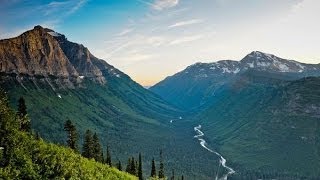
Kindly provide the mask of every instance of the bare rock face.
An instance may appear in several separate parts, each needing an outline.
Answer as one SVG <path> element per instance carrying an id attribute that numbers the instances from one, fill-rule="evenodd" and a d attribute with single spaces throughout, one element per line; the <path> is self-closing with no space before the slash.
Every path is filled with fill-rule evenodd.
<path id="1" fill-rule="evenodd" d="M 25 76 L 32 77 L 36 76 L 46 78 L 50 76 L 53 76 L 61 80 L 60 82 L 72 88 L 74 84 L 79 84 L 85 78 L 95 81 L 102 84 L 107 83 L 101 71 L 110 66 L 105 62 L 95 57 L 91 54 L 87 48 L 82 45 L 68 41 L 64 35 L 57 33 L 52 30 L 43 28 L 40 26 L 36 26 L 31 30 L 26 32 L 15 38 L 0 40 L 0 73 L 5 74 L 14 74 L 18 77 Z M 100 67 L 102 63 L 104 66 Z"/>
<path id="2" fill-rule="evenodd" d="M 92 55 L 88 49 L 82 45 L 68 41 L 63 34 L 59 36 L 55 36 L 55 38 L 59 43 L 60 47 L 61 47 L 71 63 L 77 71 L 78 72 L 80 76 L 84 76 L 90 79 L 95 80 L 101 83 L 105 82 L 104 78 L 103 78 L 101 69 L 97 66 L 95 62 L 98 61 L 104 61 L 99 59 Z"/>
<path id="3" fill-rule="evenodd" d="M 61 77 L 78 76 L 78 73 L 72 65 L 60 47 L 57 41 L 49 34 L 42 28 L 37 26 L 35 29 L 26 32 L 19 36 L 15 38 L 3 40 L 0 41 L 0 72 L 22 74 L 26 74 L 31 76 L 35 75 L 39 75 L 46 76 L 51 75 Z"/>

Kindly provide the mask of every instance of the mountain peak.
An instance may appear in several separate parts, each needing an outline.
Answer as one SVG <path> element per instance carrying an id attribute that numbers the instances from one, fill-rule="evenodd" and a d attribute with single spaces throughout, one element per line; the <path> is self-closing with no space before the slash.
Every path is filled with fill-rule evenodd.
<path id="1" fill-rule="evenodd" d="M 73 82 L 79 83 L 84 77 L 95 81 L 102 84 L 106 82 L 103 72 L 108 72 L 111 66 L 104 61 L 93 56 L 87 48 L 82 45 L 68 41 L 63 34 L 58 33 L 53 30 L 38 25 L 15 38 L 0 40 L 0 72 L 10 74 L 15 74 L 18 76 L 22 76 L 26 75 L 31 77 L 38 76 L 44 77 L 53 76 L 63 79 L 72 79 Z M 117 74 L 121 74 L 117 69 Z"/>
<path id="2" fill-rule="evenodd" d="M 37 25 L 33 27 L 35 28 L 33 29 L 44 29 L 41 25 Z"/>

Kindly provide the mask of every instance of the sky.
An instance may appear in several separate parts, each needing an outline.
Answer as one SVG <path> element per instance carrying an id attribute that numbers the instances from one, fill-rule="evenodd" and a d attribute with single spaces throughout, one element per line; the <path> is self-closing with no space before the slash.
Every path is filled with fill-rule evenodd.
<path id="1" fill-rule="evenodd" d="M 293 59 L 302 62 L 315 64 L 320 63 L 320 25 L 319 21 L 320 13 L 320 0 L 314 0 L 67 0 L 63 1 L 59 0 L 0 0 L 0 39 L 14 37 L 38 25 L 49 28 L 65 35 L 71 41 L 83 44 L 97 57 L 105 60 L 130 76 L 139 83 L 146 86 L 150 86 L 196 62 L 213 62 L 226 59 L 240 60 L 247 54 L 256 50 L 277 55 L 282 58 Z"/>

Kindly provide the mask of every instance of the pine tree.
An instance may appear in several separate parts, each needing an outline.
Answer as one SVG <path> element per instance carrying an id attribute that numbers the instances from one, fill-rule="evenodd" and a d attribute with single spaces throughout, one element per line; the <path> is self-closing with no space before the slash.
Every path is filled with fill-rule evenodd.
<path id="1" fill-rule="evenodd" d="M 156 170 L 154 158 L 153 157 L 152 162 L 151 173 L 150 177 L 154 177 L 154 179 L 157 175 L 156 174 Z"/>
<path id="2" fill-rule="evenodd" d="M 118 170 L 122 171 L 122 168 L 121 161 L 119 160 L 116 167 L 117 167 Z"/>
<path id="3" fill-rule="evenodd" d="M 93 158 L 98 162 L 103 162 L 103 157 L 102 150 L 103 152 L 101 145 L 99 141 L 98 135 L 95 133 L 94 132 L 93 139 L 93 156 L 94 156 Z"/>
<path id="4" fill-rule="evenodd" d="M 159 178 L 165 178 L 164 171 L 164 167 L 162 154 L 162 150 L 160 150 L 160 158 L 159 173 Z"/>
<path id="5" fill-rule="evenodd" d="M 27 116 L 27 109 L 25 103 L 25 101 L 23 97 L 20 97 L 18 101 L 18 114 L 19 118 L 21 118 L 25 116 L 26 114 Z"/>
<path id="6" fill-rule="evenodd" d="M 140 152 L 139 155 L 139 159 L 138 170 L 138 174 L 139 180 L 143 180 L 142 164 L 142 157 Z"/>
<path id="7" fill-rule="evenodd" d="M 93 153 L 93 141 L 92 132 L 89 130 L 87 130 L 85 134 L 84 140 L 83 149 L 82 155 L 87 158 L 94 158 Z"/>
<path id="8" fill-rule="evenodd" d="M 174 180 L 175 178 L 175 174 L 174 169 L 172 169 L 172 173 L 171 180 Z"/>
<path id="9" fill-rule="evenodd" d="M 131 159 L 129 156 L 126 168 L 126 172 L 129 173 L 130 173 L 131 167 Z"/>
<path id="10" fill-rule="evenodd" d="M 68 136 L 67 143 L 69 148 L 70 147 L 72 149 L 77 151 L 78 149 L 78 136 L 76 128 L 71 121 L 72 120 L 67 120 L 64 125 L 64 129 L 66 132 Z"/>
<path id="11" fill-rule="evenodd" d="M 27 109 L 24 98 L 22 97 L 20 97 L 18 101 L 18 110 L 17 114 L 20 124 L 20 130 L 28 132 L 31 132 L 31 122 L 29 118 L 27 116 Z"/>
<path id="12" fill-rule="evenodd" d="M 136 159 L 135 164 L 135 171 L 134 175 L 138 177 L 138 161 Z"/>
<path id="13" fill-rule="evenodd" d="M 36 132 L 35 137 L 36 140 L 40 140 L 41 138 L 40 134 L 38 133 L 40 132 Z"/>
<path id="14" fill-rule="evenodd" d="M 184 176 L 182 174 L 181 179 L 182 180 L 184 180 Z"/>
<path id="15" fill-rule="evenodd" d="M 112 166 L 111 154 L 109 148 L 108 144 L 107 147 L 106 158 L 105 163 L 108 164 L 110 166 Z"/>
<path id="16" fill-rule="evenodd" d="M 136 164 L 133 156 L 131 159 L 130 170 L 130 172 L 129 173 L 133 175 L 136 175 Z"/>

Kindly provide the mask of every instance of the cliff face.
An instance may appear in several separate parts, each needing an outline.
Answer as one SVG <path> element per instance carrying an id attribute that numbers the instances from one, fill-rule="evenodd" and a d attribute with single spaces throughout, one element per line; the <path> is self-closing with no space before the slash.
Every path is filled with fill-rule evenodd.
<path id="1" fill-rule="evenodd" d="M 45 78 L 52 76 L 59 79 L 64 83 L 71 87 L 75 84 L 79 84 L 85 78 L 95 81 L 102 84 L 106 83 L 106 81 L 102 74 L 102 70 L 98 67 L 101 63 L 106 65 L 101 68 L 106 68 L 108 64 L 92 55 L 87 48 L 81 45 L 68 41 L 64 35 L 57 33 L 52 30 L 43 28 L 40 26 L 35 26 L 35 28 L 26 32 L 19 36 L 11 39 L 0 40 L 0 72 L 3 74 L 13 74 L 19 77 L 25 76 L 32 77 L 39 76 Z"/>

